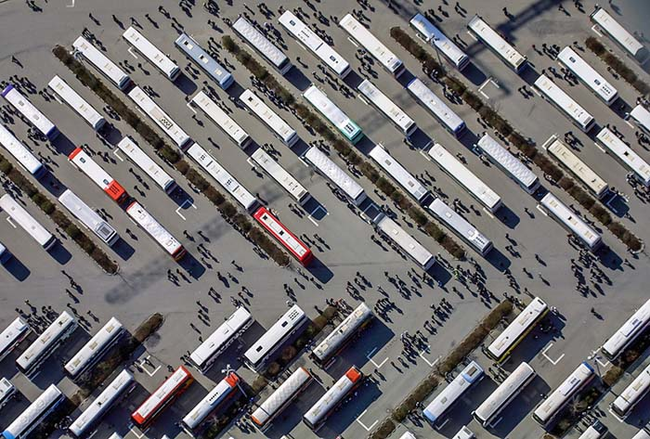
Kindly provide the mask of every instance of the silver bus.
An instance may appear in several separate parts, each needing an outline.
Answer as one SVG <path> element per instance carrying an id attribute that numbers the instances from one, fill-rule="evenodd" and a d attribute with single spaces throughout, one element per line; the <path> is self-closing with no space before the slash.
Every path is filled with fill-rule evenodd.
<path id="1" fill-rule="evenodd" d="M 234 83 L 234 77 L 227 70 L 203 49 L 202 49 L 198 43 L 185 33 L 182 33 L 175 41 L 175 46 L 197 65 L 213 80 L 218 84 L 221 89 L 226 90 Z"/>
<path id="2" fill-rule="evenodd" d="M 602 346 L 601 351 L 609 361 L 613 361 L 640 335 L 650 326 L 650 298 L 637 310 L 634 313 Z"/>
<path id="3" fill-rule="evenodd" d="M 74 193 L 70 189 L 66 189 L 58 198 L 59 202 L 78 219 L 82 226 L 91 231 L 103 242 L 110 246 L 117 242 L 120 237 L 114 228 Z"/>
<path id="4" fill-rule="evenodd" d="M 428 208 L 434 215 L 434 216 L 454 232 L 454 234 L 460 237 L 476 251 L 483 256 L 487 255 L 493 247 L 493 243 L 476 228 L 460 215 L 448 206 L 441 200 L 441 199 L 436 198 L 429 204 Z"/>
<path id="5" fill-rule="evenodd" d="M 408 193 L 419 202 L 422 202 L 429 193 L 428 189 L 421 183 L 405 168 L 385 150 L 382 144 L 378 144 L 367 154 L 378 163 L 380 167 L 398 183 Z"/>
<path id="6" fill-rule="evenodd" d="M 47 251 L 53 247 L 57 241 L 56 237 L 52 234 L 44 227 L 26 210 L 7 193 L 0 198 L 0 208 L 8 214 L 9 218 L 27 232 L 37 243 Z"/>
<path id="7" fill-rule="evenodd" d="M 647 61 L 650 54 L 640 41 L 629 32 L 603 8 L 599 6 L 591 15 L 591 19 L 596 25 L 622 48 L 624 49 L 627 54 L 643 65 Z"/>
<path id="8" fill-rule="evenodd" d="M 74 378 L 79 377 L 87 370 L 99 361 L 104 354 L 119 341 L 120 337 L 124 334 L 124 327 L 114 316 L 65 364 L 64 368 L 70 377 Z"/>
<path id="9" fill-rule="evenodd" d="M 493 138 L 486 133 L 477 141 L 477 146 L 486 154 L 488 158 L 500 168 L 523 189 L 530 194 L 534 194 L 540 186 L 539 178 L 527 167 L 508 150 Z"/>
<path id="10" fill-rule="evenodd" d="M 312 376 L 304 367 L 299 367 L 296 371 L 279 386 L 252 414 L 251 419 L 256 426 L 263 431 L 269 427 L 273 421 L 302 391 L 308 387 L 311 382 Z"/>
<path id="11" fill-rule="evenodd" d="M 41 133 L 49 140 L 54 140 L 59 134 L 58 128 L 39 110 L 12 85 L 8 85 L 0 94 Z"/>
<path id="12" fill-rule="evenodd" d="M 585 133 L 589 132 L 596 123 L 595 119 L 581 106 L 563 90 L 548 77 L 544 75 L 540 75 L 533 85 L 540 91 L 545 99 L 557 108 Z"/>
<path id="13" fill-rule="evenodd" d="M 415 78 L 407 84 L 407 89 L 416 99 L 426 109 L 442 124 L 444 128 L 456 137 L 460 137 L 465 130 L 466 126 L 464 121 L 440 98 L 418 78 Z"/>
<path id="14" fill-rule="evenodd" d="M 482 42 L 505 63 L 509 67 L 520 75 L 527 63 L 527 58 L 522 54 L 478 15 L 475 15 L 469 22 L 467 26 L 471 33 Z"/>
<path id="15" fill-rule="evenodd" d="M 557 59 L 575 75 L 579 79 L 598 97 L 609 106 L 618 99 L 618 91 L 601 75 L 594 69 L 569 46 L 566 46 L 559 54 Z"/>
<path id="16" fill-rule="evenodd" d="M 140 53 L 146 58 L 172 82 L 178 78 L 181 72 L 180 67 L 161 51 L 137 30 L 131 25 L 121 36 Z"/>
<path id="17" fill-rule="evenodd" d="M 552 217 L 578 238 L 582 243 L 586 245 L 589 250 L 594 251 L 598 250 L 603 243 L 601 235 L 578 215 L 555 196 L 549 192 L 541 199 L 541 204 L 551 217 Z"/>
<path id="18" fill-rule="evenodd" d="M 646 187 L 650 187 L 650 165 L 644 160 L 625 143 L 613 132 L 608 127 L 603 127 L 596 137 L 598 143 L 605 148 L 607 153 L 611 155 L 620 163 L 629 169 L 637 180 L 641 182 Z"/>
<path id="19" fill-rule="evenodd" d="M 415 29 L 419 36 L 441 53 L 460 71 L 461 71 L 470 64 L 470 57 L 465 53 L 450 39 L 423 15 L 418 12 L 410 21 L 410 25 Z"/>
<path id="20" fill-rule="evenodd" d="M 37 179 L 40 179 L 47 171 L 47 169 L 24 144 L 17 139 L 10 131 L 1 124 L 0 125 L 0 143 L 18 162 L 23 168 Z"/>
<path id="21" fill-rule="evenodd" d="M 369 80 L 367 78 L 359 84 L 357 88 L 373 107 L 379 111 L 393 123 L 406 137 L 410 137 L 417 129 L 415 121 Z"/>
<path id="22" fill-rule="evenodd" d="M 260 54 L 283 76 L 291 69 L 292 65 L 287 56 L 268 39 L 268 38 L 243 16 L 239 16 L 231 27 L 245 40 L 248 45 Z"/>
<path id="23" fill-rule="evenodd" d="M 238 147 L 245 149 L 251 143 L 252 139 L 245 130 L 241 127 L 215 102 L 204 92 L 201 91 L 193 97 L 191 102 L 203 111 Z"/>
<path id="24" fill-rule="evenodd" d="M 73 44 L 74 52 L 80 54 L 93 65 L 108 79 L 121 90 L 125 90 L 131 82 L 130 77 L 121 69 L 99 50 L 83 37 L 78 37 Z"/>
<path id="25" fill-rule="evenodd" d="M 367 194 L 359 184 L 320 150 L 314 146 L 307 151 L 304 156 L 305 160 L 312 165 L 324 176 L 343 192 L 354 205 L 358 206 L 367 198 Z"/>
<path id="26" fill-rule="evenodd" d="M 269 128 L 279 140 L 291 149 L 299 139 L 297 132 L 290 126 L 274 111 L 250 89 L 246 89 L 238 98 L 246 107 L 253 114 Z"/>
<path id="27" fill-rule="evenodd" d="M 100 131 L 106 124 L 106 119 L 61 78 L 56 74 L 50 81 L 48 85 L 55 93 L 60 98 L 76 112 L 96 131 Z"/>
<path id="28" fill-rule="evenodd" d="M 386 215 L 383 215 L 376 224 L 377 230 L 396 245 L 424 270 L 427 271 L 435 264 L 436 260 L 435 256 L 410 235 L 394 221 Z"/>

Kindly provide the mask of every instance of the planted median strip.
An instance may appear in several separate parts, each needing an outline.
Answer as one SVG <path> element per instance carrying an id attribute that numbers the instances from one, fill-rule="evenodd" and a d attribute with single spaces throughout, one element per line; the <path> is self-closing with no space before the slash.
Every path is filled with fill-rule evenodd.
<path id="1" fill-rule="evenodd" d="M 650 92 L 650 85 L 639 77 L 633 70 L 626 66 L 624 62 L 607 49 L 598 39 L 592 36 L 587 38 L 585 41 L 585 46 L 600 58 L 610 67 L 641 94 L 646 95 Z"/>

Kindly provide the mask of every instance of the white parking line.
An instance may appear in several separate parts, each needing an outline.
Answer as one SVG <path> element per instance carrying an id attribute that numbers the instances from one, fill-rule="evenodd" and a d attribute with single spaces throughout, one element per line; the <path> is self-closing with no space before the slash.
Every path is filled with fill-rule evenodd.
<path id="1" fill-rule="evenodd" d="M 180 210 L 181 209 L 185 207 L 185 205 L 189 203 L 192 208 L 197 209 L 197 208 L 193 203 L 193 202 L 187 199 L 174 211 L 184 220 L 186 220 L 185 216 L 184 216 L 179 212 Z"/>
<path id="2" fill-rule="evenodd" d="M 492 219 L 494 219 L 495 218 L 493 214 L 488 210 L 484 207 L 481 209 Z"/>
<path id="3" fill-rule="evenodd" d="M 443 424 L 440 425 L 434 428 L 438 431 L 442 430 L 445 426 L 445 425 L 452 419 L 448 417 Z"/>
<path id="4" fill-rule="evenodd" d="M 314 213 L 315 213 L 319 210 L 321 210 L 325 212 L 325 216 L 329 216 L 329 212 L 321 206 L 319 205 L 308 215 L 308 219 L 316 226 L 319 227 L 319 225 L 317 221 L 313 218 Z"/>
<path id="5" fill-rule="evenodd" d="M 140 439 L 144 437 L 146 433 L 146 430 L 145 432 L 141 432 L 141 434 L 136 433 L 134 429 L 136 428 L 135 426 L 131 426 L 129 432 L 133 433 L 138 439 Z M 139 431 L 139 428 L 138 429 Z"/>
<path id="6" fill-rule="evenodd" d="M 379 348 L 375 347 L 366 355 L 366 358 L 378 369 L 384 365 L 388 360 L 390 358 L 386 357 L 380 364 L 378 364 L 371 358 L 370 358 L 378 349 Z"/>
<path id="7" fill-rule="evenodd" d="M 378 420 L 375 420 L 369 427 L 360 421 L 360 419 L 367 411 L 367 409 L 366 409 L 356 418 L 356 422 L 360 424 L 367 432 L 371 431 L 374 426 L 378 423 Z"/>
<path id="8" fill-rule="evenodd" d="M 67 5 L 65 6 L 69 8 L 74 8 L 75 6 L 75 0 L 71 0 L 71 4 Z"/>
<path id="9" fill-rule="evenodd" d="M 358 44 L 350 37 L 348 37 L 348 41 L 350 41 L 355 47 L 359 48 Z"/>
<path id="10" fill-rule="evenodd" d="M 187 102 L 186 105 L 186 107 L 190 109 L 194 114 L 198 114 L 197 113 L 192 107 L 190 104 L 191 104 L 191 102 Z"/>
<path id="11" fill-rule="evenodd" d="M 12 222 L 10 217 L 7 217 L 6 219 L 9 224 L 14 228 L 16 229 L 18 227 Z"/>
<path id="12" fill-rule="evenodd" d="M 553 360 L 549 357 L 546 354 L 547 351 L 552 347 L 554 343 L 550 343 L 541 353 L 551 364 L 556 365 L 562 360 L 565 355 L 564 353 L 560 355 L 560 357 L 555 360 Z"/>
<path id="13" fill-rule="evenodd" d="M 599 32 L 597 30 L 599 25 L 595 24 L 591 27 L 591 30 L 595 33 L 600 37 L 602 38 L 604 36 Z"/>
<path id="14" fill-rule="evenodd" d="M 469 36 L 476 41 L 478 41 L 478 40 L 470 31 L 466 31 Z"/>
<path id="15" fill-rule="evenodd" d="M 130 48 L 127 50 L 135 59 L 138 59 L 138 55 L 137 57 L 132 51 L 132 47 L 128 47 Z"/>
<path id="16" fill-rule="evenodd" d="M 363 97 L 361 96 L 363 95 L 359 94 L 357 96 L 364 104 L 368 106 L 370 105 L 367 100 Z"/>
<path id="17" fill-rule="evenodd" d="M 610 414 L 612 414 L 614 418 L 618 420 L 619 423 L 623 423 L 624 421 L 624 419 L 621 419 L 615 412 L 614 413 L 610 407 L 608 410 Z"/>
<path id="18" fill-rule="evenodd" d="M 608 367 L 610 365 L 610 361 L 607 361 L 607 362 L 603 364 L 597 356 L 596 361 L 604 368 Z"/>
<path id="19" fill-rule="evenodd" d="M 113 150 L 113 154 L 121 161 L 124 162 L 124 159 L 119 156 L 118 154 L 118 150 L 117 148 Z"/>
<path id="20" fill-rule="evenodd" d="M 633 129 L 635 129 L 635 126 L 628 120 L 624 120 L 625 123 Z"/>
<path id="21" fill-rule="evenodd" d="M 419 357 L 428 364 L 429 367 L 433 367 L 440 359 L 440 357 L 436 358 L 433 362 L 428 361 L 423 355 L 423 353 L 422 351 L 418 353 Z M 430 347 L 429 345 L 428 347 Z"/>
<path id="22" fill-rule="evenodd" d="M 151 377 L 153 377 L 162 366 L 161 364 L 150 373 L 145 366 L 146 364 L 146 360 L 149 360 L 150 356 L 151 355 L 147 355 L 147 357 L 146 357 L 138 363 L 143 370 Z"/>
<path id="23" fill-rule="evenodd" d="M 606 150 L 603 149 L 598 143 L 594 143 L 595 146 L 604 153 L 607 153 Z"/>
<path id="24" fill-rule="evenodd" d="M 542 207 L 541 205 L 537 204 L 536 207 L 536 209 L 542 213 L 543 215 L 548 217 L 548 215 Z"/>
<path id="25" fill-rule="evenodd" d="M 430 157 L 422 150 L 420 150 L 419 153 L 421 155 L 427 160 L 431 162 L 432 161 Z"/>

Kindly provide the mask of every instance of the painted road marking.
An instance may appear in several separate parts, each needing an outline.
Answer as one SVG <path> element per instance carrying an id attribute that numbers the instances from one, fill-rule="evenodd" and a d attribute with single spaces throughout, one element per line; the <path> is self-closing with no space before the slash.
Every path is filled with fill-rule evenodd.
<path id="1" fill-rule="evenodd" d="M 478 42 L 477 38 L 468 30 L 469 31 L 466 31 L 469 36 L 474 40 Z"/>
<path id="2" fill-rule="evenodd" d="M 440 356 L 433 361 L 433 362 L 428 361 L 424 356 L 423 353 L 425 351 L 422 351 L 418 353 L 418 354 L 421 359 L 426 362 L 429 367 L 433 367 L 440 359 Z M 431 348 L 429 347 L 431 346 L 427 346 L 427 349 Z"/>
<path id="3" fill-rule="evenodd" d="M 308 219 L 316 226 L 319 227 L 319 225 L 317 221 L 312 217 L 317 211 L 322 210 L 324 213 L 325 211 L 325 216 L 329 216 L 329 212 L 321 206 L 319 205 L 308 215 Z"/>
<path id="4" fill-rule="evenodd" d="M 556 365 L 562 360 L 565 355 L 564 353 L 560 355 L 560 357 L 555 360 L 553 360 L 549 357 L 546 354 L 547 351 L 552 347 L 554 343 L 550 343 L 542 352 L 541 354 L 550 362 L 555 366 Z"/>
<path id="5" fill-rule="evenodd" d="M 186 105 L 187 109 L 188 108 L 196 115 L 197 113 L 192 107 L 190 104 L 191 104 L 191 102 L 187 102 Z"/>
<path id="6" fill-rule="evenodd" d="M 132 47 L 128 47 L 130 48 L 127 50 L 135 59 L 138 59 L 138 55 L 137 57 L 132 51 Z"/>
<path id="7" fill-rule="evenodd" d="M 146 430 L 145 432 L 141 432 L 141 434 L 136 433 L 134 429 L 136 428 L 136 427 L 132 425 L 129 431 L 130 432 L 134 434 L 138 439 L 140 439 L 144 437 L 146 433 Z M 138 429 L 139 431 L 139 428 Z"/>
<path id="8" fill-rule="evenodd" d="M 153 377 L 158 371 L 162 366 L 161 364 L 150 373 L 145 366 L 147 364 L 146 362 L 151 356 L 152 355 L 148 355 L 138 363 L 143 370 L 151 377 Z"/>
<path id="9" fill-rule="evenodd" d="M 548 215 L 542 207 L 541 205 L 537 204 L 536 207 L 536 209 L 542 213 L 543 215 L 548 217 Z"/>
<path id="10" fill-rule="evenodd" d="M 193 203 L 193 202 L 188 199 L 185 199 L 182 204 L 177 208 L 175 212 L 184 220 L 186 220 L 185 216 L 182 215 L 179 211 L 185 207 L 185 205 L 189 203 L 192 208 L 197 209 L 197 208 Z"/>
<path id="11" fill-rule="evenodd" d="M 118 154 L 118 150 L 117 148 L 113 150 L 113 154 L 121 161 L 124 162 L 124 159 L 119 156 Z"/>
<path id="12" fill-rule="evenodd" d="M 14 228 L 16 229 L 17 227 L 12 221 L 10 217 L 7 217 L 6 219 L 9 224 Z"/>
<path id="13" fill-rule="evenodd" d="M 75 6 L 75 0 L 71 0 L 71 4 L 67 5 L 65 6 L 69 8 L 74 8 Z"/>
<path id="14" fill-rule="evenodd" d="M 488 210 L 484 207 L 482 209 L 489 217 L 493 219 L 495 218 L 493 214 Z"/>
<path id="15" fill-rule="evenodd" d="M 353 38 L 348 37 L 348 41 L 350 41 L 355 47 L 359 48 L 358 44 L 352 39 Z"/>
<path id="16" fill-rule="evenodd" d="M 418 151 L 420 155 L 421 155 L 427 160 L 431 162 L 432 160 L 427 153 L 426 153 L 422 150 L 420 150 Z"/>
<path id="17" fill-rule="evenodd" d="M 598 32 L 598 26 L 599 25 L 595 24 L 591 27 L 591 30 L 595 33 L 600 37 L 602 38 L 603 36 L 602 34 Z"/>
<path id="18" fill-rule="evenodd" d="M 629 120 L 625 120 L 623 121 L 633 129 L 635 129 L 635 127 Z"/>
<path id="19" fill-rule="evenodd" d="M 375 420 L 370 426 L 366 426 L 365 424 L 361 422 L 360 418 L 366 413 L 368 409 L 366 409 L 356 418 L 356 422 L 358 423 L 368 432 L 372 430 L 374 426 L 378 423 L 378 420 Z"/>
<path id="20" fill-rule="evenodd" d="M 610 361 L 607 361 L 607 362 L 603 364 L 600 360 L 599 357 L 596 357 L 596 361 L 604 368 L 608 367 L 610 365 Z"/>
<path id="21" fill-rule="evenodd" d="M 380 364 L 378 364 L 371 358 L 370 358 L 378 349 L 379 348 L 375 347 L 366 355 L 366 358 L 378 369 L 384 365 L 388 360 L 390 358 L 386 357 Z"/>
<path id="22" fill-rule="evenodd" d="M 606 150 L 601 147 L 598 143 L 594 143 L 595 146 L 604 153 L 608 154 L 607 153 Z"/>

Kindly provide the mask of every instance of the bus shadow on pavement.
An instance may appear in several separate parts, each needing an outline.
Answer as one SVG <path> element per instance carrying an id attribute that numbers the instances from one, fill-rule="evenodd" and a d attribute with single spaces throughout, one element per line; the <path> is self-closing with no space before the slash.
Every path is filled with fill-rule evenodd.
<path id="1" fill-rule="evenodd" d="M 4 264 L 4 268 L 17 280 L 21 282 L 27 279 L 31 273 L 31 272 L 14 254 L 11 259 Z"/>

